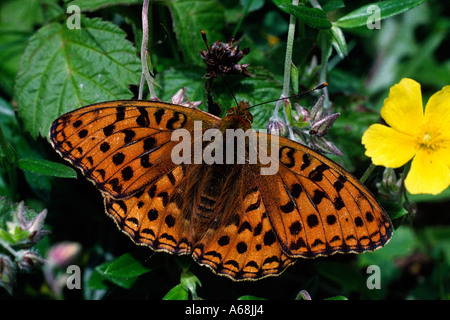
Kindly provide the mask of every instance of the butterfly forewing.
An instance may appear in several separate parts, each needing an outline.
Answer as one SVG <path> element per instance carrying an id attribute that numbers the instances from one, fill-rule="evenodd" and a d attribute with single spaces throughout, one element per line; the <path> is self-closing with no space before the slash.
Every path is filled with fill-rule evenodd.
<path id="1" fill-rule="evenodd" d="M 182 129 L 193 130 L 194 120 L 201 121 L 210 126 L 218 119 L 201 111 L 160 102 L 140 101 L 114 101 L 96 104 L 78 109 L 63 115 L 54 122 L 50 130 L 50 139 L 54 147 L 62 156 L 80 169 L 99 189 L 115 198 L 124 198 L 143 188 L 151 182 L 156 180 L 175 166 L 171 160 L 171 151 L 178 141 L 171 141 L 171 135 L 174 129 Z"/>

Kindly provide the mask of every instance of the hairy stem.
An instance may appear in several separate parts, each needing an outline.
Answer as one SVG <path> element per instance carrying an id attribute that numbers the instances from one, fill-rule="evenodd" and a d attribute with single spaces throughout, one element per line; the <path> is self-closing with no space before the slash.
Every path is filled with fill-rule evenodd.
<path id="1" fill-rule="evenodd" d="M 289 97 L 290 79 L 290 74 L 292 58 L 293 46 L 294 39 L 295 33 L 296 18 L 292 15 L 290 15 L 287 43 L 285 59 L 284 74 L 283 89 L 281 98 Z M 292 4 L 297 6 L 300 0 L 292 0 Z"/>
<path id="2" fill-rule="evenodd" d="M 296 18 L 292 15 L 290 15 L 290 19 L 289 23 L 287 43 L 285 59 L 284 72 L 283 88 L 282 93 L 280 98 L 281 100 L 277 102 L 274 114 L 278 114 L 279 106 L 280 108 L 281 103 L 285 103 L 283 99 L 289 96 L 290 86 L 290 75 L 292 59 L 293 45 L 295 33 Z M 290 139 L 294 139 L 294 134 L 289 122 L 288 119 L 285 108 L 283 108 L 283 112 L 285 117 L 285 121 L 287 125 L 288 130 Z M 300 0 L 293 0 L 292 4 L 297 6 Z"/>
<path id="3" fill-rule="evenodd" d="M 156 98 L 156 95 L 153 84 L 153 78 L 150 73 L 148 65 L 149 54 L 147 49 L 148 47 L 148 35 L 149 31 L 148 22 L 148 18 L 149 0 L 144 0 L 143 4 L 142 13 L 142 25 L 143 31 L 141 49 L 141 54 L 142 72 L 140 84 L 139 89 L 139 93 L 138 98 L 141 99 L 143 98 L 143 94 L 144 80 L 145 79 L 149 88 L 150 94 L 150 99 L 153 100 Z"/>

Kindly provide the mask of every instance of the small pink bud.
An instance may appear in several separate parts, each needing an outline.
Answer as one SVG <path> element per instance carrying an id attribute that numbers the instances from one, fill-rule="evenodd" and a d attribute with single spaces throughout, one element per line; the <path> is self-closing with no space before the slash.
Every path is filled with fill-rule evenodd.
<path id="1" fill-rule="evenodd" d="M 278 135 L 284 135 L 286 131 L 286 124 L 277 116 L 273 116 L 269 119 L 266 129 L 267 127 L 267 131 L 271 134 Z"/>
<path id="2" fill-rule="evenodd" d="M 195 101 L 191 102 L 187 97 L 186 93 L 185 88 L 181 88 L 172 98 L 171 101 L 173 104 L 185 106 L 185 107 L 198 108 L 198 106 L 202 104 L 202 101 Z M 185 97 L 187 101 L 187 102 L 184 101 Z"/>
<path id="3" fill-rule="evenodd" d="M 81 245 L 76 242 L 61 242 L 61 243 L 54 245 L 49 251 L 47 255 L 47 259 L 49 263 L 59 267 L 64 267 L 74 262 L 78 257 L 81 252 Z"/>
<path id="4" fill-rule="evenodd" d="M 309 112 L 307 108 L 303 107 L 297 103 L 295 103 L 294 106 L 298 113 L 299 117 L 297 121 L 308 122 L 310 121 L 310 116 Z"/>

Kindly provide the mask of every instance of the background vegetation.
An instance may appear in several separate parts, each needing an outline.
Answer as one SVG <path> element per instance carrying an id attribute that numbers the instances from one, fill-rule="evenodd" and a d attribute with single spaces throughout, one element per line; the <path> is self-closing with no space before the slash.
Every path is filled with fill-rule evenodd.
<path id="1" fill-rule="evenodd" d="M 253 282 L 235 283 L 199 266 L 189 257 L 177 257 L 133 245 L 104 213 L 101 195 L 81 174 L 67 168 L 48 142 L 47 132 L 51 122 L 64 112 L 95 102 L 136 97 L 141 73 L 139 54 L 142 35 L 140 0 L 123 0 L 5 0 L 0 3 L 0 223 L 0 253 L 14 264 L 0 263 L 0 298 L 89 299 L 137 298 L 142 299 L 235 299 L 239 298 L 292 299 L 308 297 L 303 290 L 313 299 L 344 297 L 351 299 L 449 299 L 450 294 L 450 190 L 436 196 L 408 196 L 414 202 L 405 209 L 402 203 L 386 203 L 386 209 L 394 220 L 396 228 L 390 244 L 376 252 L 299 261 L 280 276 Z M 305 2 L 302 11 L 294 12 L 298 18 L 293 51 L 292 94 L 310 88 L 324 81 L 328 82 L 329 106 L 341 115 L 331 130 L 330 137 L 345 155 L 331 157 L 359 178 L 371 162 L 364 155 L 361 137 L 369 125 L 380 121 L 379 112 L 390 87 L 404 77 L 411 77 L 422 84 L 424 100 L 450 82 L 449 36 L 450 20 L 450 4 L 445 1 L 389 1 L 375 3 L 386 7 L 379 29 L 368 29 L 365 8 L 371 1 L 324 0 Z M 241 48 L 251 48 L 241 63 L 249 63 L 252 77 L 228 76 L 214 81 L 214 97 L 224 111 L 233 105 L 231 93 L 254 104 L 279 98 L 282 91 L 285 51 L 290 7 L 280 0 L 178 0 L 152 2 L 149 17 L 150 29 L 149 52 L 157 84 L 157 97 L 166 102 L 184 86 L 191 101 L 206 99 L 204 74 L 207 68 L 198 53 L 205 47 L 199 31 L 205 30 L 211 45 L 216 40 L 226 41 L 235 35 Z M 80 265 L 82 274 L 81 290 L 66 288 L 66 267 L 72 264 Z M 47 215 L 41 230 L 51 230 L 36 237 L 35 228 L 17 221 L 17 211 L 32 222 L 45 208 Z M 81 29 L 68 29 L 66 8 L 74 3 L 81 9 Z M 381 289 L 367 289 L 368 265 L 379 265 L 381 272 Z M 255 127 L 265 127 L 275 103 L 255 108 Z M 378 197 L 383 168 L 377 168 L 366 183 Z M 298 100 L 303 106 L 311 107 L 320 93 L 313 93 Z M 28 261 L 22 254 L 32 247 Z M 311 12 L 311 3 L 322 7 Z M 27 208 L 18 205 L 23 200 Z"/>

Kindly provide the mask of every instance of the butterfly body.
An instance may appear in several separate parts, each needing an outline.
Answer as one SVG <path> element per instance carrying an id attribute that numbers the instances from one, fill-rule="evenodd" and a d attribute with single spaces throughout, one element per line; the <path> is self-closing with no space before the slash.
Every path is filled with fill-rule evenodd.
<path id="1" fill-rule="evenodd" d="M 316 257 L 340 253 L 372 251 L 388 243 L 392 233 L 392 225 L 387 215 L 371 194 L 360 182 L 331 160 L 293 141 L 263 133 L 254 133 L 258 139 L 264 138 L 268 145 L 276 141 L 280 144 L 276 152 L 268 152 L 279 157 L 279 168 L 275 174 L 263 175 L 260 169 L 267 166 L 260 161 L 250 162 L 250 152 L 258 152 L 248 139 L 243 142 L 245 152 L 239 163 L 236 143 L 232 149 L 227 148 L 233 130 L 249 131 L 253 119 L 247 103 L 241 102 L 221 119 L 199 110 L 166 103 L 137 100 L 127 100 L 99 103 L 70 112 L 55 120 L 50 131 L 50 139 L 55 149 L 66 159 L 81 170 L 98 188 L 104 196 L 106 210 L 121 230 L 137 244 L 148 246 L 155 250 L 178 254 L 191 254 L 198 263 L 234 280 L 253 280 L 280 273 L 299 257 Z M 186 163 L 175 164 L 171 157 L 179 142 L 171 138 L 176 129 L 185 129 L 191 138 L 190 147 L 194 152 Z M 205 140 L 195 132 L 196 120 L 202 124 L 201 134 L 215 128 L 223 137 L 220 150 L 210 148 L 219 135 Z M 231 153 L 233 161 L 218 163 L 195 162 L 195 151 L 206 154 L 214 155 L 221 151 L 223 160 Z"/>

